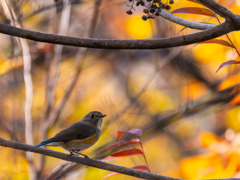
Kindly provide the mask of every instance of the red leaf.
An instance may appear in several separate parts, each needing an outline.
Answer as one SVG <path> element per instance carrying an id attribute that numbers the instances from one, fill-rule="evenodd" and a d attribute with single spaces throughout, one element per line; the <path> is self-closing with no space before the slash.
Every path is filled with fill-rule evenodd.
<path id="1" fill-rule="evenodd" d="M 236 64 L 240 64 L 240 61 L 231 60 L 226 62 L 225 62 L 221 64 L 216 72 L 216 73 L 222 68 L 229 65 Z"/>
<path id="2" fill-rule="evenodd" d="M 142 135 L 142 130 L 140 129 L 133 129 L 131 130 L 126 132 L 126 131 L 119 130 L 117 133 L 117 142 L 121 136 L 126 133 L 133 134 L 139 137 Z"/>
<path id="3" fill-rule="evenodd" d="M 234 48 L 234 46 L 228 42 L 224 40 L 212 39 L 210 40 L 209 40 L 197 43 L 197 44 L 195 45 L 200 44 L 215 43 L 218 44 L 230 47 Z"/>
<path id="4" fill-rule="evenodd" d="M 125 132 L 121 130 L 120 129 L 117 133 L 117 142 L 124 133 L 125 135 Z"/>
<path id="5" fill-rule="evenodd" d="M 121 174 L 119 173 L 114 172 L 114 173 L 109 174 L 102 178 L 103 179 L 116 175 L 117 175 Z"/>
<path id="6" fill-rule="evenodd" d="M 139 149 L 129 149 L 131 150 L 126 150 L 113 154 L 109 156 L 102 160 L 107 160 L 117 158 L 129 156 L 136 155 L 143 155 L 143 152 Z"/>
<path id="7" fill-rule="evenodd" d="M 136 166 L 131 168 L 134 169 L 144 171 L 148 171 L 148 168 L 145 166 Z M 117 173 L 116 172 L 109 174 L 106 176 L 101 179 L 104 179 L 108 177 L 115 176 L 113 175 L 118 175 L 121 173 Z"/>
<path id="8" fill-rule="evenodd" d="M 175 10 L 170 13 L 173 14 L 195 14 L 208 16 L 215 17 L 215 15 L 211 10 L 203 8 L 193 7 L 189 7 L 185 8 L 180 8 Z"/>
<path id="9" fill-rule="evenodd" d="M 133 169 L 144 171 L 147 171 L 149 169 L 145 166 L 136 166 L 134 167 L 131 168 Z"/>
<path id="10" fill-rule="evenodd" d="M 138 139 L 132 139 L 130 140 L 125 140 L 118 142 L 114 144 L 99 151 L 98 152 L 96 155 L 105 150 L 111 149 L 123 146 L 124 146 L 131 144 L 138 143 L 141 141 Z"/>

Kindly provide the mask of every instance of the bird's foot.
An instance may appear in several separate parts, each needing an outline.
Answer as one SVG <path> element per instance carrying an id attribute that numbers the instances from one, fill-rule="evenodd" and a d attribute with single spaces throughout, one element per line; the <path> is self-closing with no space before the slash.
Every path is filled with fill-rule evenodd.
<path id="1" fill-rule="evenodd" d="M 70 151 L 70 154 L 68 155 L 78 155 L 76 156 L 80 155 L 85 157 L 86 158 L 90 159 L 88 156 L 83 154 L 76 151 Z"/>
<path id="2" fill-rule="evenodd" d="M 66 156 L 69 157 L 75 155 L 72 151 L 69 152 L 71 153 Z"/>

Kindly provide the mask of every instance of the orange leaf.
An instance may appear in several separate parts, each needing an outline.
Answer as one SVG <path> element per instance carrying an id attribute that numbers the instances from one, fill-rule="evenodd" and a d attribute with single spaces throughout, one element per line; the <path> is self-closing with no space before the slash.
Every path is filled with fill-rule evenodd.
<path id="1" fill-rule="evenodd" d="M 148 171 L 148 168 L 145 166 L 136 166 L 134 167 L 131 168 L 133 169 L 145 171 Z M 101 179 L 104 179 L 108 177 L 115 176 L 113 175 L 118 175 L 121 173 L 117 173 L 116 172 L 109 174 L 106 176 Z"/>
<path id="2" fill-rule="evenodd" d="M 102 160 L 107 160 L 117 158 L 128 156 L 137 155 L 143 155 L 143 152 L 139 149 L 129 149 L 131 150 L 126 150 L 116 153 L 113 154 L 109 156 Z"/>
<path id="3" fill-rule="evenodd" d="M 214 134 L 213 133 L 205 132 L 200 135 L 200 140 L 203 146 L 206 147 L 207 147 L 211 144 L 216 142 L 220 142 L 222 140 Z"/>
<path id="4" fill-rule="evenodd" d="M 180 8 L 175 10 L 170 13 L 173 14 L 195 14 L 208 16 L 215 17 L 215 15 L 211 10 L 203 8 L 193 7 L 189 7 L 185 8 Z"/>
<path id="5" fill-rule="evenodd" d="M 230 104 L 235 105 L 239 104 L 240 102 L 240 94 L 236 95 L 230 102 Z"/>
<path id="6" fill-rule="evenodd" d="M 240 160 L 239 154 L 237 152 L 233 152 L 229 155 L 228 160 L 228 162 L 226 166 L 226 170 L 225 168 L 226 173 L 230 175 L 230 176 L 234 174 L 235 173 L 237 173 Z"/>
<path id="7" fill-rule="evenodd" d="M 222 68 L 229 65 L 235 64 L 239 64 L 240 62 L 239 61 L 231 60 L 226 62 L 225 62 L 221 64 L 216 72 L 217 72 Z"/>
<path id="8" fill-rule="evenodd" d="M 236 87 L 231 91 L 230 95 L 233 95 L 240 92 L 240 87 Z"/>
<path id="9" fill-rule="evenodd" d="M 197 43 L 196 45 L 200 44 L 204 44 L 213 43 L 222 45 L 234 48 L 235 47 L 228 42 L 224 40 L 212 39 L 210 40 L 209 40 Z"/>
<path id="10" fill-rule="evenodd" d="M 125 140 L 118 142 L 114 144 L 99 151 L 98 152 L 96 155 L 105 150 L 111 149 L 123 146 L 125 146 L 131 144 L 138 143 L 141 141 L 138 139 L 132 139 L 130 140 Z"/>
<path id="11" fill-rule="evenodd" d="M 230 76 L 226 79 L 222 81 L 222 82 L 218 87 L 218 91 L 221 91 L 225 89 L 229 88 L 233 86 L 235 86 L 239 84 L 240 74 L 240 73 L 238 73 Z"/>
<path id="12" fill-rule="evenodd" d="M 117 133 L 117 142 L 121 136 L 126 133 L 131 134 L 133 134 L 139 137 L 142 135 L 142 130 L 140 129 L 133 129 L 131 130 L 126 132 L 126 131 L 119 130 Z"/>

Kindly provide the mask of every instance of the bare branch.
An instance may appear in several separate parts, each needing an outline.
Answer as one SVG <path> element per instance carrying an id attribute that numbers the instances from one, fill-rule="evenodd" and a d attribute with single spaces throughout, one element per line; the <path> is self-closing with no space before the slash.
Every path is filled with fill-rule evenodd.
<path id="1" fill-rule="evenodd" d="M 180 180 L 177 178 L 175 178 L 156 174 L 143 171 L 141 171 L 125 167 L 111 164 L 86 158 L 84 158 L 72 155 L 72 156 L 68 154 L 59 152 L 44 148 L 40 147 L 33 150 L 31 151 L 41 154 L 53 157 L 60 159 L 77 163 L 85 165 L 94 167 L 105 170 L 116 172 L 123 174 L 145 179 L 160 180 Z M 27 150 L 33 146 L 22 143 L 6 140 L 2 138 L 0 138 L 0 146 L 8 147 L 12 148 L 26 151 Z"/>
<path id="2" fill-rule="evenodd" d="M 125 40 L 109 39 L 87 38 L 82 38 L 67 36 L 56 35 L 52 34 L 33 31 L 2 24 L 0 22 L 0 33 L 6 34 L 19 37 L 25 38 L 31 40 L 50 43 L 57 44 L 61 44 L 65 45 L 83 47 L 105 49 L 155 49 L 175 47 L 180 46 L 192 44 L 204 41 L 218 37 L 228 33 L 232 31 L 240 29 L 240 25 L 232 24 L 228 22 L 224 23 L 211 29 L 206 30 L 199 32 L 187 35 L 180 36 L 168 38 L 155 39 L 147 40 Z"/>
<path id="3" fill-rule="evenodd" d="M 23 74 L 25 85 L 26 96 L 24 113 L 25 119 L 25 139 L 26 143 L 32 144 L 33 143 L 32 130 L 32 124 L 31 111 L 33 95 L 33 88 L 31 74 L 31 56 L 29 51 L 29 47 L 27 43 L 26 39 L 19 38 L 20 46 L 22 53 L 24 64 L 24 69 Z M 1 0 L 1 3 L 4 8 L 5 13 L 8 18 L 11 22 L 11 24 L 19 28 L 21 28 L 21 24 L 17 21 L 17 17 L 15 12 L 13 8 L 8 6 L 6 0 Z M 30 175 L 32 179 L 36 179 L 35 172 L 35 168 L 33 164 L 33 155 L 31 154 L 27 154 L 27 159 L 30 164 L 31 165 L 29 169 L 30 171 Z"/>
<path id="4" fill-rule="evenodd" d="M 177 24 L 188 27 L 194 29 L 203 30 L 212 28 L 217 26 L 217 25 L 201 23 L 191 21 L 180 18 L 163 10 L 160 12 L 160 16 L 161 16 L 166 19 Z"/>
<path id="5" fill-rule="evenodd" d="M 54 49 L 54 54 L 53 69 L 53 73 L 52 78 L 48 81 L 47 88 L 48 89 L 47 94 L 48 100 L 47 98 L 48 104 L 46 111 L 45 122 L 44 120 L 41 136 L 41 140 L 43 141 L 47 136 L 47 131 L 49 130 L 49 126 L 45 126 L 46 123 L 48 123 L 49 111 L 50 113 L 54 102 L 55 95 L 55 91 L 59 74 L 60 72 L 60 65 L 62 58 L 62 53 L 63 45 L 56 45 Z M 60 25 L 59 32 L 59 34 L 64 35 L 66 35 L 68 30 L 70 18 L 71 10 L 71 4 L 69 0 L 65 0 L 64 2 L 63 0 L 63 7 Z M 45 159 L 43 155 L 40 159 L 40 175 L 43 168 Z"/>
<path id="6" fill-rule="evenodd" d="M 216 25 L 210 24 L 200 23 L 186 20 L 178 17 L 167 12 L 163 10 L 162 9 L 160 13 L 159 11 L 159 15 L 167 20 L 168 20 L 177 24 L 188 27 L 194 29 L 202 30 L 209 29 L 215 27 L 216 27 Z M 145 5 L 143 5 L 147 8 L 149 8 L 151 5 L 151 3 L 146 0 L 143 0 Z"/>
<path id="7" fill-rule="evenodd" d="M 226 8 L 220 5 L 212 0 L 197 0 L 197 1 L 210 9 L 219 15 L 225 18 L 225 19 L 229 19 L 234 22 L 238 21 L 239 20 L 239 16 L 234 14 Z"/>

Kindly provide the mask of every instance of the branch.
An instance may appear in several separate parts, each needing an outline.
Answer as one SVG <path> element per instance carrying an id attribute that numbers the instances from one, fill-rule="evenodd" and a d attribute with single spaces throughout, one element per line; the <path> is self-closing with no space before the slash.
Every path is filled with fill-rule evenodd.
<path id="1" fill-rule="evenodd" d="M 53 157 L 60 159 L 77 163 L 102 169 L 132 176 L 145 179 L 158 180 L 179 180 L 181 179 L 160 175 L 143 171 L 141 171 L 125 167 L 111 164 L 86 158 L 79 157 L 77 156 L 59 152 L 44 148 L 40 147 L 33 150 L 31 151 L 41 154 Z M 28 149 L 33 146 L 22 143 L 6 140 L 2 138 L 0 138 L 0 146 L 9 147 L 15 149 L 24 150 L 24 151 L 28 150 Z"/>
<path id="2" fill-rule="evenodd" d="M 218 25 L 210 24 L 200 23 L 187 20 L 181 18 L 167 12 L 163 10 L 159 13 L 161 17 L 165 18 L 165 19 L 180 25 L 194 29 L 203 30 L 212 28 L 217 26 Z"/>
<path id="3" fill-rule="evenodd" d="M 6 34 L 19 37 L 25 38 L 31 40 L 42 42 L 57 44 L 67 45 L 72 46 L 93 48 L 106 49 L 155 49 L 175 47 L 180 46 L 192 44 L 204 41 L 218 37 L 228 33 L 232 31 L 240 29 L 240 25 L 232 24 L 229 22 L 224 22 L 224 23 L 213 28 L 199 32 L 187 35 L 180 36 L 168 38 L 160 38 L 148 40 L 125 40 L 109 39 L 87 38 L 82 38 L 67 36 L 56 35 L 52 34 L 39 32 L 18 28 L 0 23 L 0 33 Z"/>
<path id="4" fill-rule="evenodd" d="M 202 30 L 209 29 L 215 27 L 216 27 L 216 25 L 210 24 L 200 23 L 187 20 L 184 19 L 176 16 L 167 12 L 163 10 L 162 9 L 160 13 L 159 11 L 159 15 L 167 20 L 168 20 L 174 23 L 184 26 L 194 29 Z M 146 0 L 142 0 L 144 1 L 144 6 L 147 8 L 151 7 L 152 4 Z"/>
<path id="5" fill-rule="evenodd" d="M 53 107 L 56 90 L 57 81 L 59 76 L 60 70 L 60 66 L 62 58 L 62 53 L 63 45 L 56 45 L 54 48 L 53 64 L 52 69 L 53 67 L 53 74 L 51 78 L 48 82 L 47 87 L 48 91 L 47 92 L 47 102 L 48 102 L 46 111 L 45 120 L 43 123 L 43 128 L 42 131 L 41 135 L 42 135 L 41 141 L 43 141 L 47 136 L 47 132 L 49 129 L 49 127 L 46 127 L 44 124 L 47 123 L 48 117 L 49 117 L 49 113 Z M 60 25 L 59 30 L 59 34 L 64 35 L 66 35 L 68 30 L 70 18 L 71 10 L 71 5 L 70 0 L 64 0 L 63 3 L 63 7 L 61 17 Z M 45 158 L 43 155 L 40 159 L 40 170 L 39 168 L 40 173 L 38 174 L 42 174 L 43 167 L 44 167 Z"/>
<path id="6" fill-rule="evenodd" d="M 197 0 L 198 2 L 207 7 L 219 15 L 225 18 L 225 19 L 229 19 L 234 22 L 238 21 L 239 17 L 239 16 L 234 14 L 226 8 L 220 5 L 212 0 Z"/>
<path id="7" fill-rule="evenodd" d="M 31 111 L 33 96 L 33 87 L 31 75 L 31 56 L 29 51 L 29 47 L 27 42 L 26 39 L 18 38 L 17 40 L 20 42 L 19 45 L 21 49 L 23 58 L 24 65 L 23 66 L 23 74 L 25 85 L 26 96 L 24 112 L 25 128 L 25 140 L 26 142 L 31 144 L 33 143 L 32 130 L 32 122 Z M 21 28 L 21 24 L 17 21 L 17 17 L 15 12 L 13 8 L 8 5 L 6 0 L 1 0 L 1 3 L 7 17 L 11 22 L 11 24 L 19 28 Z M 27 154 L 26 157 L 27 161 L 28 161 L 30 166 L 29 171 L 30 169 L 30 175 L 31 179 L 36 179 L 35 172 L 35 168 L 33 164 L 33 155 L 31 154 Z"/>

